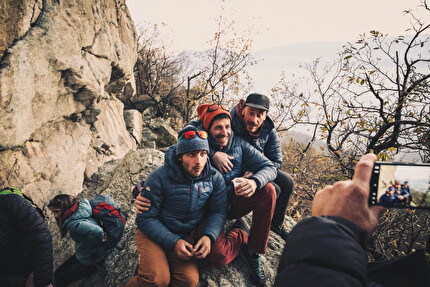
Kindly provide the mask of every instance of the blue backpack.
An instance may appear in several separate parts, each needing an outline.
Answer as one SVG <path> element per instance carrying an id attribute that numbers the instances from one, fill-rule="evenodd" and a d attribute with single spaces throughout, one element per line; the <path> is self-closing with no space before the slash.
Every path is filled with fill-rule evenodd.
<path id="1" fill-rule="evenodd" d="M 98 195 L 93 198 L 89 201 L 93 212 L 93 216 L 107 234 L 107 240 L 105 244 L 106 248 L 107 249 L 115 247 L 120 240 L 124 231 L 126 222 L 124 214 L 120 210 L 118 204 L 108 195 Z"/>

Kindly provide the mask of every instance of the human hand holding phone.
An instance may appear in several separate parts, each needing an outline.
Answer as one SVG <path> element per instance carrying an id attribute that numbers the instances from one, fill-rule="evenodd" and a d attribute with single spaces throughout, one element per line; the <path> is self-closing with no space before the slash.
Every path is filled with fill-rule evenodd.
<path id="1" fill-rule="evenodd" d="M 378 223 L 378 219 L 384 213 L 384 208 L 380 206 L 368 206 L 369 188 L 369 183 L 371 178 L 373 166 L 376 160 L 376 156 L 372 154 L 366 154 L 360 159 L 355 168 L 355 172 L 352 180 L 336 182 L 333 186 L 327 186 L 316 193 L 313 201 L 312 212 L 312 216 L 338 216 L 350 220 L 364 229 L 370 234 L 374 231 Z"/>

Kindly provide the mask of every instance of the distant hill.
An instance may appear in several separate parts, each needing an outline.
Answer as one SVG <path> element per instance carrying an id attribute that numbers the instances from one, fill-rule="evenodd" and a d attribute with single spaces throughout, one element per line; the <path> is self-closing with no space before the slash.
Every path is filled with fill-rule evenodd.
<path id="1" fill-rule="evenodd" d="M 310 42 L 308 43 L 300 43 L 283 46 L 264 49 L 253 53 L 252 54 L 257 61 L 256 65 L 250 66 L 246 69 L 254 80 L 256 90 L 266 93 L 269 93 L 270 89 L 273 88 L 280 78 L 281 73 L 283 72 L 287 75 L 294 75 L 299 76 L 305 74 L 304 69 L 299 65 L 310 64 L 317 58 L 321 58 L 321 61 L 329 63 L 337 59 L 338 52 L 342 50 L 343 42 Z"/>
<path id="2" fill-rule="evenodd" d="M 247 70 L 253 79 L 256 90 L 270 95 L 270 91 L 280 79 L 281 72 L 284 72 L 289 77 L 293 75 L 298 76 L 305 76 L 309 79 L 309 75 L 305 72 L 304 68 L 300 68 L 300 65 L 310 64 L 319 57 L 321 62 L 330 63 L 338 59 L 338 55 L 343 49 L 342 47 L 348 42 L 307 42 L 305 43 L 299 43 L 282 46 L 263 49 L 252 53 L 258 63 L 252 66 L 247 67 Z M 386 66 L 389 71 L 392 64 L 386 61 L 381 61 L 379 65 Z M 417 54 L 425 51 L 411 50 L 411 56 L 416 57 Z M 420 36 L 422 40 L 430 36 L 430 34 L 424 34 Z M 391 42 L 395 37 L 388 37 L 387 41 Z M 405 39 L 410 40 L 412 36 L 406 36 Z M 427 66 L 423 64 L 423 68 L 427 70 Z M 355 42 L 356 39 L 353 39 L 349 42 Z"/>
<path id="3" fill-rule="evenodd" d="M 281 143 L 282 144 L 288 143 L 291 139 L 292 139 L 300 144 L 306 144 L 310 141 L 311 137 L 311 135 L 306 133 L 295 130 L 291 130 L 280 135 Z M 312 145 L 315 149 L 319 149 L 326 150 L 326 146 L 324 142 L 320 140 L 316 140 Z"/>

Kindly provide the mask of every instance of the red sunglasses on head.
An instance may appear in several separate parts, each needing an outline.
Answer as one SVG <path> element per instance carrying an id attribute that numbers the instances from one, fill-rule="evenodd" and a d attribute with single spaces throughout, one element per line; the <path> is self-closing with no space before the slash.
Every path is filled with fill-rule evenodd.
<path id="1" fill-rule="evenodd" d="M 199 137 L 203 139 L 207 139 L 208 137 L 208 135 L 206 131 L 202 131 L 200 130 L 196 132 L 197 131 L 191 130 L 184 133 L 184 137 L 189 140 L 195 138 L 195 137 L 197 133 Z"/>
<path id="2" fill-rule="evenodd" d="M 208 113 L 209 112 L 213 112 L 219 109 L 220 108 L 226 111 L 228 111 L 228 110 L 227 106 L 226 106 L 222 104 L 213 104 L 209 106 L 208 107 L 206 112 Z"/>

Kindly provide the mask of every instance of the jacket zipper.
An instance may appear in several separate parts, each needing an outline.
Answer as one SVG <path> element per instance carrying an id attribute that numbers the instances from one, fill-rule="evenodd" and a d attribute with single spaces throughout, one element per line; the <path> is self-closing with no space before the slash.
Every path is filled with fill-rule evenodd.
<path id="1" fill-rule="evenodd" d="M 198 195 L 196 199 L 196 203 L 195 207 L 197 207 L 198 201 L 201 195 L 200 185 L 198 185 Z"/>

